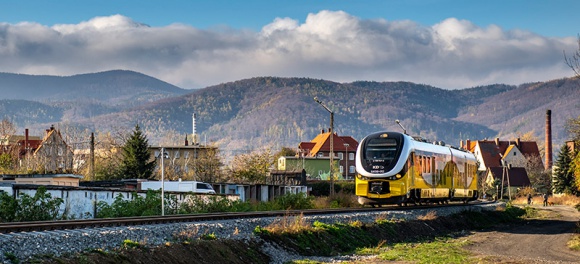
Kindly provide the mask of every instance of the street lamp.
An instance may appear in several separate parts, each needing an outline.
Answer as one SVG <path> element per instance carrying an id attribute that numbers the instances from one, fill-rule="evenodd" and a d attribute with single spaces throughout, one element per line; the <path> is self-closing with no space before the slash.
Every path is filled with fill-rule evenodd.
<path id="1" fill-rule="evenodd" d="M 345 175 L 345 179 L 349 179 L 348 175 L 349 171 L 348 164 L 348 149 L 349 145 L 348 143 L 344 143 L 346 155 L 345 156 L 345 169 L 346 167 Z"/>
<path id="2" fill-rule="evenodd" d="M 333 155 L 334 157 L 333 148 L 333 127 L 334 113 L 324 104 L 316 97 L 314 97 L 314 100 L 327 110 L 330 114 L 330 166 L 330 195 L 334 195 L 334 186 L 333 161 Z"/>

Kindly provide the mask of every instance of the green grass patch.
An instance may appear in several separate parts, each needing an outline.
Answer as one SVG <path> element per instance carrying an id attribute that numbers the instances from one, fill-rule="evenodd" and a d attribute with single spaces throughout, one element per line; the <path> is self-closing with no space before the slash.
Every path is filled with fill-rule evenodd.
<path id="1" fill-rule="evenodd" d="M 141 244 L 139 242 L 128 239 L 125 239 L 122 244 L 123 248 L 137 248 L 141 247 Z"/>
<path id="2" fill-rule="evenodd" d="M 580 251 L 580 234 L 576 234 L 570 241 L 569 240 L 567 244 L 569 248 L 576 251 Z"/>
<path id="3" fill-rule="evenodd" d="M 435 264 L 439 263 L 443 264 L 454 263 L 466 263 L 470 257 L 470 253 L 462 248 L 466 242 L 461 242 L 457 240 L 446 238 L 439 238 L 434 241 L 430 241 L 413 243 L 400 243 L 388 246 L 385 252 L 379 254 L 380 259 L 391 261 L 410 261 L 421 264 Z"/>

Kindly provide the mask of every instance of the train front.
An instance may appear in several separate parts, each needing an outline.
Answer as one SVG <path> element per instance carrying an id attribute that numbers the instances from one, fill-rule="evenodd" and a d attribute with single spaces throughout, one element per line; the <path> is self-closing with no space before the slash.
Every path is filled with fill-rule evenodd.
<path id="1" fill-rule="evenodd" d="M 355 180 L 356 188 L 356 193 L 360 204 L 374 205 L 387 204 L 400 204 L 406 202 L 408 191 L 408 170 L 410 166 L 407 163 L 411 142 L 409 136 L 396 132 L 378 132 L 367 136 L 359 144 L 356 154 L 356 164 L 357 176 Z"/>

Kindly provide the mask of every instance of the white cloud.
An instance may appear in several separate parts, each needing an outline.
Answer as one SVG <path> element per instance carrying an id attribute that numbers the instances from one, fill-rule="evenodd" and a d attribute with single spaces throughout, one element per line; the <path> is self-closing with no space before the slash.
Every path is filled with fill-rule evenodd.
<path id="1" fill-rule="evenodd" d="M 163 27 L 151 27 L 120 15 L 98 17 L 76 24 L 48 26 L 27 22 L 16 24 L 0 23 L 0 71 L 33 74 L 48 74 L 67 75 L 115 69 L 126 69 L 138 71 L 186 88 L 200 87 L 256 76 L 311 77 L 343 82 L 359 80 L 392 81 L 409 81 L 428 84 L 444 88 L 461 88 L 494 83 L 517 84 L 534 81 L 543 81 L 570 76 L 571 72 L 564 63 L 562 50 L 573 52 L 577 47 L 576 38 L 549 38 L 525 31 L 506 31 L 495 25 L 479 27 L 468 21 L 450 18 L 432 26 L 423 26 L 412 21 L 364 20 L 343 12 L 323 11 L 315 14 L 309 14 L 303 24 L 291 18 L 276 18 L 259 32 L 226 28 L 203 30 L 181 24 L 175 24 Z"/>

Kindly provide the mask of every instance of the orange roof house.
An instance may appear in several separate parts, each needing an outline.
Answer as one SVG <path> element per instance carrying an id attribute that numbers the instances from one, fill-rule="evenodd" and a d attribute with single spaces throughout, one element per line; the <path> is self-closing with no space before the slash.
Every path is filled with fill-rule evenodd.
<path id="1" fill-rule="evenodd" d="M 341 174 L 346 175 L 347 179 L 353 178 L 355 174 L 355 156 L 358 146 L 358 142 L 350 136 L 340 136 L 335 133 L 326 132 L 323 129 L 311 142 L 302 142 L 299 144 L 299 148 L 302 154 L 307 157 L 330 157 L 330 139 L 332 135 L 334 157 L 332 158 L 339 160 L 340 170 Z"/>

